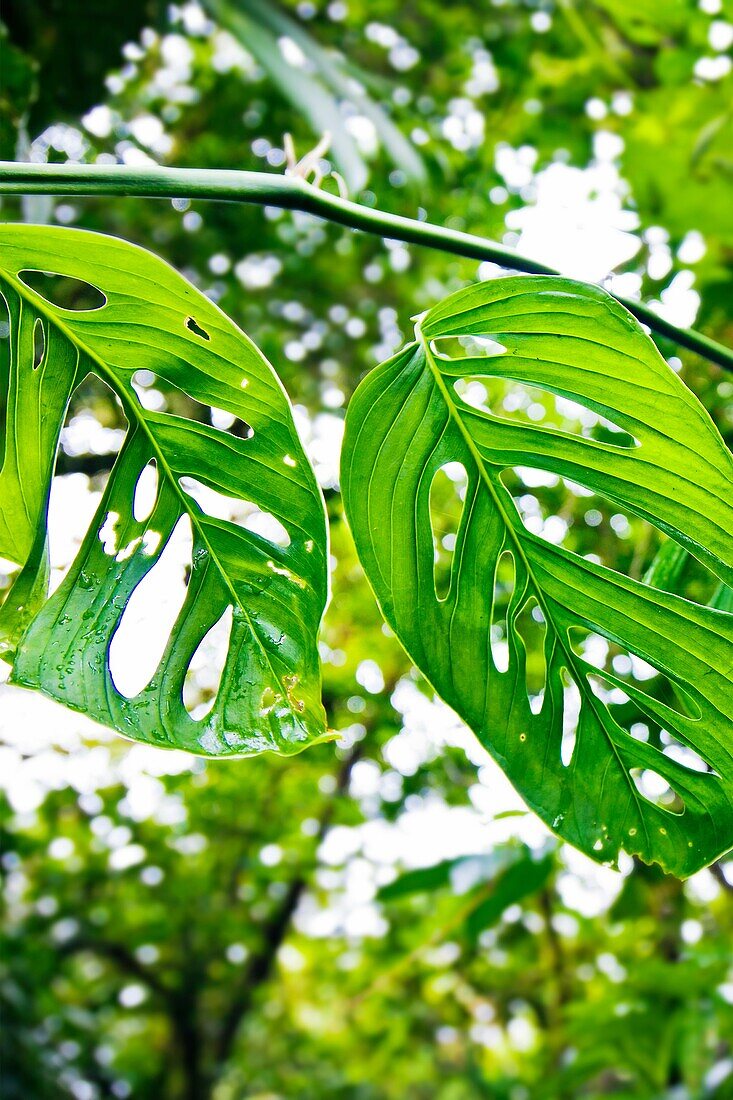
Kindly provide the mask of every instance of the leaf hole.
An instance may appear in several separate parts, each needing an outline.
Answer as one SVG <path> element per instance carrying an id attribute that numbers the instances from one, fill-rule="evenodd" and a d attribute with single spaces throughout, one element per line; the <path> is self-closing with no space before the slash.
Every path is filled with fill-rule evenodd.
<path id="1" fill-rule="evenodd" d="M 588 679 L 596 696 L 607 706 L 613 720 L 636 741 L 653 744 L 667 756 L 692 771 L 707 773 L 714 771 L 697 752 L 672 736 L 666 729 L 648 717 L 642 709 L 643 703 L 636 695 L 631 696 L 617 683 L 612 683 L 603 676 L 588 674 Z M 672 688 L 672 682 L 659 674 L 660 679 L 654 688 L 672 710 L 671 701 L 665 690 Z M 674 701 L 684 707 L 684 702 L 680 697 L 680 690 L 676 689 Z M 690 699 L 687 713 L 680 716 L 691 718 L 689 711 L 697 709 Z"/>
<path id="2" fill-rule="evenodd" d="M 616 684 L 611 684 L 602 677 L 589 674 L 587 678 L 594 690 L 594 694 L 611 708 L 618 708 L 626 710 L 631 706 L 631 700 L 628 694 L 620 687 Z"/>
<path id="3" fill-rule="evenodd" d="M 588 675 L 597 696 L 609 707 L 616 722 L 630 733 L 631 723 L 652 721 L 656 735 L 663 722 L 659 717 L 659 709 L 654 707 L 655 703 L 690 721 L 700 721 L 702 714 L 699 705 L 684 687 L 644 659 L 596 633 L 580 627 L 570 627 L 567 633 L 574 652 L 602 675 Z"/>
<path id="4" fill-rule="evenodd" d="M 235 418 L 229 430 L 230 434 L 245 440 L 251 439 L 254 435 L 254 429 L 247 423 L 239 418 Z"/>
<path id="5" fill-rule="evenodd" d="M 78 312 L 89 312 L 103 308 L 107 302 L 107 296 L 91 283 L 74 277 L 53 272 L 46 272 L 30 269 L 24 269 L 18 273 L 22 282 L 47 302 L 64 310 Z"/>
<path id="6" fill-rule="evenodd" d="M 156 412 L 167 412 L 205 424 L 210 423 L 210 406 L 191 397 L 184 391 L 164 377 L 146 369 L 134 371 L 131 380 L 132 387 L 140 403 L 146 410 Z"/>
<path id="7" fill-rule="evenodd" d="M 685 805 L 683 800 L 663 776 L 653 770 L 634 767 L 630 769 L 630 775 L 638 792 L 645 800 L 658 808 L 675 815 L 682 815 L 685 811 Z"/>
<path id="8" fill-rule="evenodd" d="M 217 431 L 245 440 L 252 438 L 254 431 L 251 426 L 231 412 L 198 400 L 164 376 L 147 369 L 139 369 L 133 373 L 131 380 L 132 387 L 140 403 L 145 409 L 155 412 L 168 412 L 206 425 L 211 424 Z"/>
<path id="9" fill-rule="evenodd" d="M 563 719 L 561 743 L 561 761 L 564 767 L 569 767 L 572 762 L 575 753 L 582 701 L 579 689 L 568 673 L 567 669 L 563 668 L 561 674 L 563 685 Z"/>
<path id="10" fill-rule="evenodd" d="M 449 462 L 441 466 L 435 473 L 430 487 L 429 502 L 434 551 L 434 581 L 436 596 L 441 601 L 446 599 L 450 591 L 452 570 L 459 526 L 464 508 L 468 483 L 468 476 L 464 466 L 457 462 Z"/>
<path id="11" fill-rule="evenodd" d="M 501 360 L 497 365 L 497 375 L 488 372 L 490 368 L 483 366 L 480 359 L 472 359 L 474 370 L 459 377 L 453 383 L 454 389 L 463 404 L 482 413 L 511 424 L 548 429 L 565 436 L 570 436 L 622 449 L 633 449 L 641 446 L 640 441 L 622 426 L 609 419 L 602 410 L 569 399 L 544 388 L 498 377 L 501 373 Z M 461 364 L 461 373 L 469 365 L 467 360 Z"/>
<path id="12" fill-rule="evenodd" d="M 504 469 L 500 476 L 505 486 L 512 495 L 517 510 L 525 528 L 531 533 L 556 546 L 567 546 L 572 536 L 573 516 L 567 505 L 567 494 L 560 486 L 560 480 L 557 476 L 543 471 L 522 467 Z"/>
<path id="13" fill-rule="evenodd" d="M 492 620 L 490 630 L 490 643 L 492 662 L 499 673 L 507 672 L 509 665 L 509 651 L 507 629 L 507 612 L 514 590 L 516 575 L 514 557 L 510 551 L 505 550 L 498 557 L 494 579 L 494 598 L 492 602 Z"/>
<path id="14" fill-rule="evenodd" d="M 506 354 L 507 349 L 505 345 L 488 337 L 474 336 L 442 336 L 431 341 L 431 346 L 438 359 L 449 362 L 465 359 L 472 360 L 484 358 L 492 358 Z"/>
<path id="15" fill-rule="evenodd" d="M 523 605 L 519 613 L 514 620 L 514 625 L 524 644 L 526 656 L 526 670 L 525 675 L 528 700 L 533 709 L 540 707 L 546 683 L 546 667 L 545 652 L 546 630 L 545 618 L 536 597 L 531 596 Z"/>
<path id="16" fill-rule="evenodd" d="M 209 333 L 199 325 L 193 317 L 189 316 L 186 321 L 186 327 L 197 336 L 204 340 L 209 341 L 210 337 Z"/>
<path id="17" fill-rule="evenodd" d="M 78 477 L 82 471 L 92 479 L 94 489 L 102 488 L 111 467 L 124 442 L 128 428 L 128 423 L 117 395 L 103 380 L 90 373 L 84 377 L 71 396 L 60 435 L 60 447 L 57 460 L 56 474 L 73 471 Z"/>
<path id="18" fill-rule="evenodd" d="M 34 325 L 33 334 L 33 369 L 36 370 L 41 364 L 44 358 L 46 347 L 46 339 L 44 326 L 41 318 L 37 318 Z"/>
<path id="19" fill-rule="evenodd" d="M 254 431 L 250 425 L 230 412 L 212 406 L 210 410 L 210 423 L 216 428 L 242 439 L 249 439 L 254 435 Z"/>
<path id="20" fill-rule="evenodd" d="M 9 341 L 10 335 L 10 315 L 7 301 L 4 295 L 0 291 L 0 341 L 4 342 Z"/>
<path id="21" fill-rule="evenodd" d="M 287 548 L 291 543 L 290 535 L 280 520 L 272 514 L 261 509 L 253 502 L 230 496 L 192 477 L 185 476 L 178 479 L 182 490 L 196 502 L 205 514 L 214 519 L 225 520 L 257 535 L 280 548 Z"/>
<path id="22" fill-rule="evenodd" d="M 159 666 L 172 631 L 185 602 L 192 561 L 193 541 L 190 520 L 186 514 L 179 519 L 157 560 L 135 588 L 129 599 L 116 628 L 109 647 L 109 669 L 115 689 L 126 698 L 135 698 L 150 684 Z"/>
<path id="23" fill-rule="evenodd" d="M 119 512 L 114 511 L 110 511 L 106 513 L 103 523 L 98 531 L 98 537 L 102 545 L 104 553 L 110 556 L 115 556 L 118 551 L 118 535 L 117 528 L 120 518 Z"/>
<path id="24" fill-rule="evenodd" d="M 194 721 L 200 721 L 210 713 L 216 702 L 228 653 L 233 617 L 233 609 L 230 604 L 220 617 L 205 634 L 191 658 L 184 682 L 182 697 L 184 707 Z"/>
<path id="25" fill-rule="evenodd" d="M 10 342 L 10 316 L 8 304 L 4 296 L 0 291 L 0 470 L 4 463 L 5 444 L 6 436 L 7 408 L 9 388 L 11 351 Z"/>
<path id="26" fill-rule="evenodd" d="M 526 530 L 554 546 L 561 546 L 596 564 L 603 564 L 635 579 L 640 579 L 664 538 L 661 532 L 647 520 L 633 514 L 630 508 L 618 504 L 579 483 L 540 468 L 517 466 L 503 469 L 499 476 L 511 496 Z"/>
<path id="27" fill-rule="evenodd" d="M 675 738 L 663 728 L 660 732 L 660 743 L 665 746 L 662 750 L 663 754 L 688 770 L 700 773 L 718 774 L 702 757 L 699 753 Z"/>
<path id="28" fill-rule="evenodd" d="M 151 458 L 141 472 L 135 487 L 133 502 L 133 517 L 139 523 L 143 523 L 150 517 L 154 509 L 158 495 L 159 478 L 156 458 Z"/>

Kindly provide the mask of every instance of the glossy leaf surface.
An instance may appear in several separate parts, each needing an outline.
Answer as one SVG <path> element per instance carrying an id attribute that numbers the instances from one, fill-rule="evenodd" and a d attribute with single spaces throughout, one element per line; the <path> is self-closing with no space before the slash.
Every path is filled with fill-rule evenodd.
<path id="1" fill-rule="evenodd" d="M 602 290 L 560 278 L 519 277 L 492 281 L 458 292 L 430 311 L 416 324 L 416 340 L 365 378 L 349 406 L 342 463 L 345 505 L 359 555 L 388 621 L 421 671 L 497 759 L 526 801 L 558 834 L 597 860 L 615 862 L 621 849 L 687 876 L 733 845 L 733 616 L 638 581 L 545 540 L 526 528 L 501 475 L 516 467 L 538 469 L 579 484 L 653 524 L 690 552 L 728 586 L 733 576 L 733 460 L 703 408 L 664 361 L 636 321 Z M 618 444 L 511 420 L 461 398 L 470 382 L 493 376 L 543 388 L 612 422 Z M 461 465 L 467 478 L 446 593 L 438 593 L 430 499 L 433 481 L 451 463 Z M 591 633 L 649 664 L 670 687 L 663 699 L 644 690 L 644 684 L 595 667 L 578 641 Z M 527 651 L 518 622 L 531 605 L 544 629 L 545 688 L 532 693 L 527 686 Z M 636 738 L 617 717 L 612 692 L 626 693 L 640 713 L 665 731 L 671 751 Z M 492 643 L 500 589 L 509 592 L 505 631 L 508 660 L 502 668 Z M 648 796 L 638 783 L 646 774 L 669 786 L 667 802 Z M 464 357 L 456 339 L 468 337 L 478 352 Z"/>
<path id="2" fill-rule="evenodd" d="M 295 429 L 287 397 L 274 372 L 255 346 L 223 313 L 163 261 L 120 240 L 76 230 L 15 225 L 0 229 L 0 290 L 7 304 L 10 328 L 9 357 L 0 367 L 5 412 L 0 473 L 0 554 L 23 567 L 0 612 L 2 646 L 14 659 L 14 682 L 37 689 L 135 739 L 212 755 L 248 754 L 269 749 L 289 754 L 325 736 L 316 636 L 327 594 L 327 541 L 323 500 Z M 91 371 L 119 396 L 129 429 L 94 518 L 67 577 L 47 600 L 46 516 L 57 445 L 69 398 L 76 384 Z M 185 547 L 187 533 L 189 549 L 180 562 L 181 606 L 151 680 L 134 690 L 118 690 L 109 659 L 131 599 L 154 604 L 160 592 L 149 576 L 176 539 Z M 190 661 L 211 629 L 229 621 L 229 645 L 218 689 L 209 713 L 201 717 L 184 706 L 183 690 Z M 240 427 L 237 434 L 142 405 L 137 371 L 163 379 L 195 402 L 221 410 Z M 38 271 L 84 280 L 105 297 L 101 308 L 79 310 L 61 309 L 29 286 Z M 145 478 L 155 484 L 145 505 L 140 495 Z M 144 649 L 146 637 L 131 640 Z"/>

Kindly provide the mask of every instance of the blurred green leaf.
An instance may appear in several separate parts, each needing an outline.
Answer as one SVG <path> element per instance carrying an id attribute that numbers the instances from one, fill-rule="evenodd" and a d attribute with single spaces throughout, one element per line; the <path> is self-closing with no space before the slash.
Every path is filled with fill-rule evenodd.
<path id="1" fill-rule="evenodd" d="M 356 76 L 348 73 L 339 57 L 324 50 L 299 22 L 289 16 L 272 3 L 259 0 L 206 0 L 206 7 L 224 28 L 229 30 L 258 61 L 281 93 L 299 113 L 303 114 L 317 137 L 329 133 L 333 157 L 351 192 L 359 191 L 366 185 L 369 173 L 367 165 L 347 126 L 341 103 L 349 103 L 373 123 L 378 138 L 394 164 L 404 172 L 407 179 L 418 184 L 427 181 L 424 165 L 414 146 L 404 137 L 382 108 L 367 95 Z M 287 42 L 302 55 L 302 63 L 294 64 L 286 57 L 282 42 Z"/>
<path id="2" fill-rule="evenodd" d="M 495 924 L 509 907 L 523 901 L 528 897 L 534 894 L 546 884 L 553 870 L 554 861 L 551 855 L 538 859 L 528 852 L 523 858 L 512 864 L 500 874 L 490 895 L 472 911 L 467 920 L 467 930 L 470 936 L 477 937 L 485 929 Z"/>
<path id="3" fill-rule="evenodd" d="M 499 875 L 506 867 L 522 857 L 522 850 L 504 847 L 486 855 L 464 856 L 443 861 L 427 867 L 419 868 L 405 872 L 392 882 L 380 888 L 377 896 L 380 901 L 389 901 L 423 892 L 428 892 L 453 884 L 455 893 L 463 893 L 478 882 L 485 883 Z"/>

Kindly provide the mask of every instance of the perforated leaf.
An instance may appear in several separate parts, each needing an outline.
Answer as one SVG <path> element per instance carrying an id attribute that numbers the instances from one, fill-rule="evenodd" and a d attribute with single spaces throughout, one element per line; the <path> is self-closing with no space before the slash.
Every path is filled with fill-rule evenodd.
<path id="1" fill-rule="evenodd" d="M 601 290 L 557 277 L 516 277 L 487 282 L 451 296 L 416 323 L 416 340 L 364 379 L 348 409 L 342 467 L 345 506 L 359 554 L 386 618 L 419 668 L 497 759 L 523 797 L 554 831 L 597 860 L 615 862 L 622 849 L 686 876 L 733 846 L 733 615 L 655 588 L 545 540 L 526 528 L 501 475 L 512 468 L 530 468 L 566 478 L 652 523 L 690 552 L 728 586 L 733 578 L 733 460 L 708 416 L 627 311 Z M 581 405 L 617 428 L 609 443 L 507 418 L 460 397 L 475 380 L 491 377 L 529 384 Z M 461 464 L 467 480 L 446 593 L 438 592 L 430 501 L 435 476 L 449 464 Z M 665 691 L 592 664 L 585 644 L 591 632 L 652 667 Z M 545 689 L 531 693 L 527 681 L 527 650 L 518 623 L 531 605 L 544 626 Z M 623 723 L 622 697 L 662 735 L 654 744 Z M 509 589 L 503 666 L 495 647 L 500 591 Z M 485 354 L 456 355 L 456 337 L 484 341 Z M 658 799 L 642 782 L 651 776 L 667 791 Z"/>
<path id="2" fill-rule="evenodd" d="M 252 343 L 222 312 L 158 257 L 119 240 L 77 230 L 13 225 L 0 228 L 0 291 L 7 304 L 10 332 L 0 378 L 4 422 L 0 420 L 0 554 L 23 567 L 0 612 L 0 635 L 5 652 L 14 658 L 13 677 L 137 740 L 214 755 L 247 754 L 267 749 L 289 753 L 325 736 L 316 636 L 327 594 L 327 539 L 323 501 L 295 429 L 288 400 L 273 370 Z M 87 372 L 93 372 L 119 396 L 129 429 L 96 513 L 67 577 L 47 600 L 46 514 L 58 440 L 70 394 Z M 131 600 L 154 606 L 161 593 L 156 568 L 165 554 L 179 555 L 181 606 L 150 682 L 123 689 L 124 665 L 116 681 L 111 662 Z M 215 625 L 230 632 L 227 655 L 213 705 L 204 717 L 184 706 L 184 685 L 192 659 Z M 235 418 L 238 433 L 142 406 L 134 380 L 140 370 Z M 64 310 L 31 289 L 29 272 L 49 272 L 82 280 L 102 293 L 105 303 L 97 309 Z M 126 646 L 145 648 L 150 639 L 133 631 Z"/>

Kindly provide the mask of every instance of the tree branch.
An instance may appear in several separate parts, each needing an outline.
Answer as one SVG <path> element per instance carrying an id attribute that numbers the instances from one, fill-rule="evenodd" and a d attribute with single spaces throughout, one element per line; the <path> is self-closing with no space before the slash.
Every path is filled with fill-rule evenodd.
<path id="1" fill-rule="evenodd" d="M 733 886 L 726 876 L 722 866 L 722 861 L 717 861 L 710 865 L 709 869 L 715 878 L 725 891 L 729 892 L 733 892 Z"/>
<path id="2" fill-rule="evenodd" d="M 221 1070 L 229 1059 L 241 1022 L 251 1007 L 255 991 L 269 978 L 278 952 L 287 935 L 292 918 L 309 883 L 309 869 L 303 868 L 289 883 L 286 893 L 271 920 L 264 930 L 263 941 L 258 951 L 251 955 L 237 990 L 222 1021 L 215 1052 L 216 1066 Z M 313 852 L 317 852 L 331 822 L 337 801 L 347 790 L 352 769 L 363 752 L 362 743 L 356 743 L 344 758 L 336 776 L 336 785 L 318 820 L 318 828 L 313 840 Z"/>
<path id="3" fill-rule="evenodd" d="M 81 933 L 63 945 L 60 952 L 65 955 L 87 952 L 106 958 L 124 972 L 136 978 L 170 1007 L 175 998 L 175 992 L 159 979 L 155 970 L 140 963 L 134 954 L 123 944 L 98 938 Z"/>
<path id="4" fill-rule="evenodd" d="M 163 198 L 183 198 L 229 201 L 272 206 L 309 213 L 332 222 L 382 237 L 425 246 L 473 259 L 491 261 L 509 269 L 532 274 L 558 275 L 557 270 L 522 256 L 499 244 L 475 235 L 366 207 L 321 190 L 296 177 L 267 173 L 212 169 L 184 169 L 158 166 L 143 168 L 120 165 L 35 164 L 0 162 L 0 194 L 111 195 Z M 636 318 L 658 334 L 728 370 L 733 370 L 733 351 L 692 329 L 679 328 L 659 316 L 646 304 L 615 296 Z"/>

